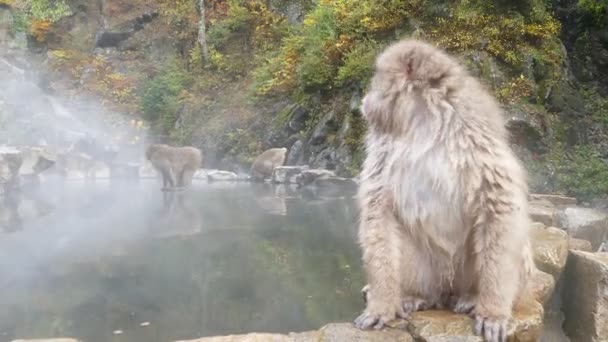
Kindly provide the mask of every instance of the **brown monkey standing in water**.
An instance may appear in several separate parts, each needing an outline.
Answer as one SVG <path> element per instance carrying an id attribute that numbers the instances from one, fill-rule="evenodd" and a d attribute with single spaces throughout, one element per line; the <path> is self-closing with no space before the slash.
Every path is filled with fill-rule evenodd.
<path id="1" fill-rule="evenodd" d="M 505 342 L 512 310 L 525 297 L 529 277 L 534 269 L 528 231 L 530 225 L 527 206 L 527 184 L 525 172 L 510 147 L 500 107 L 482 85 L 449 55 L 426 43 L 414 40 L 404 40 L 389 47 L 377 57 L 375 74 L 362 104 L 362 111 L 369 125 L 366 141 L 367 156 L 363 166 L 359 195 L 360 217 L 359 237 L 368 284 L 366 288 L 367 308 L 354 322 L 359 329 L 381 328 L 389 321 L 418 310 L 449 307 L 456 312 L 470 314 L 476 319 L 475 331 L 489 342 Z"/>
<path id="2" fill-rule="evenodd" d="M 278 167 L 283 165 L 285 161 L 287 153 L 287 148 L 272 148 L 265 151 L 258 156 L 254 161 L 251 167 L 250 172 L 254 180 L 263 180 L 272 176 L 274 168 Z"/>
<path id="3" fill-rule="evenodd" d="M 162 175 L 163 183 L 162 191 L 171 190 L 178 190 L 190 186 L 194 173 L 201 167 L 202 161 L 202 155 L 200 150 L 194 147 L 189 146 L 181 147 L 174 147 L 164 144 L 151 144 L 145 152 L 146 157 L 158 171 Z"/>

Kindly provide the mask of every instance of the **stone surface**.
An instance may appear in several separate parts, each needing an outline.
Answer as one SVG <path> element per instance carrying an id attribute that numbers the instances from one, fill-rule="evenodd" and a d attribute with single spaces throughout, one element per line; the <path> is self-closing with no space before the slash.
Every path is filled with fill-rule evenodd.
<path id="1" fill-rule="evenodd" d="M 235 181 L 239 180 L 239 178 L 237 174 L 233 172 L 229 171 L 219 170 L 210 170 L 207 174 L 207 179 L 210 181 Z"/>
<path id="2" fill-rule="evenodd" d="M 301 166 L 284 166 L 276 167 L 273 172 L 271 179 L 273 183 L 297 184 L 297 176 L 305 170 L 307 170 L 310 168 L 306 165 Z"/>
<path id="3" fill-rule="evenodd" d="M 558 212 L 557 216 L 558 226 L 567 231 L 570 236 L 577 238 L 584 239 L 591 242 L 592 247 L 597 250 L 601 243 L 608 238 L 608 215 L 605 213 L 591 208 L 569 207 Z"/>
<path id="4" fill-rule="evenodd" d="M 540 270 L 548 273 L 558 279 L 566 264 L 569 246 L 567 234 L 562 230 L 552 227 L 544 228 L 532 227 L 531 232 L 532 241 L 534 252 L 534 259 L 537 266 Z"/>
<path id="5" fill-rule="evenodd" d="M 533 221 L 541 222 L 547 226 L 555 226 L 555 217 L 557 211 L 553 204 L 545 200 L 538 200 L 534 201 L 530 201 L 529 208 L 529 214 Z"/>
<path id="6" fill-rule="evenodd" d="M 21 175 L 25 175 L 38 174 L 52 167 L 56 163 L 57 159 L 57 155 L 51 151 L 49 151 L 41 147 L 24 147 L 20 149 L 23 159 L 23 164 L 21 165 L 20 172 Z"/>
<path id="7" fill-rule="evenodd" d="M 531 290 L 534 298 L 541 304 L 546 305 L 550 300 L 556 285 L 556 280 L 552 275 L 542 271 L 538 270 L 534 275 L 532 279 L 532 283 Z"/>
<path id="8" fill-rule="evenodd" d="M 296 178 L 296 182 L 301 186 L 305 186 L 314 183 L 318 178 L 325 177 L 335 177 L 335 172 L 330 170 L 320 169 L 308 169 L 302 171 Z"/>
<path id="9" fill-rule="evenodd" d="M 590 242 L 586 240 L 570 237 L 569 240 L 569 249 L 572 250 L 578 250 L 588 252 L 592 252 L 593 250 L 592 246 Z"/>
<path id="10" fill-rule="evenodd" d="M 53 339 L 21 339 L 10 341 L 13 342 L 80 342 L 79 340 L 68 338 L 55 338 Z"/>
<path id="11" fill-rule="evenodd" d="M 390 341 L 399 342 L 413 342 L 413 339 L 407 332 L 395 329 L 385 329 L 381 331 L 364 331 L 357 329 L 350 323 L 335 323 L 326 325 L 317 331 L 299 333 L 279 334 L 253 333 L 249 334 L 210 337 L 192 340 L 174 341 L 177 342 L 340 342 L 345 341 L 376 342 Z"/>
<path id="12" fill-rule="evenodd" d="M 578 251 L 571 251 L 566 271 L 566 281 L 563 298 L 563 306 L 566 316 L 564 327 L 567 334 L 575 341 L 595 342 L 608 341 L 608 253 L 593 253 Z"/>
<path id="13" fill-rule="evenodd" d="M 576 198 L 559 195 L 549 194 L 531 194 L 530 196 L 531 200 L 538 201 L 546 201 L 552 203 L 552 204 L 557 206 L 566 205 L 575 205 L 577 204 L 577 200 Z"/>

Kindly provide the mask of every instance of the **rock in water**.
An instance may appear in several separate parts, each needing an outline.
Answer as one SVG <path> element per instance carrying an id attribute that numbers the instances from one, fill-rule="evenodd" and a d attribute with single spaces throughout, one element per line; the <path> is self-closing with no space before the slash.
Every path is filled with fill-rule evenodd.
<path id="1" fill-rule="evenodd" d="M 207 179 L 210 181 L 237 181 L 239 177 L 236 173 L 228 171 L 218 170 L 211 170 L 207 172 Z"/>
<path id="2" fill-rule="evenodd" d="M 284 166 L 276 167 L 273 172 L 271 179 L 273 183 L 290 184 L 297 184 L 297 177 L 304 171 L 309 169 L 309 166 L 305 165 L 301 166 Z"/>
<path id="3" fill-rule="evenodd" d="M 320 169 L 306 169 L 301 172 L 296 178 L 296 182 L 301 186 L 306 186 L 313 183 L 317 179 L 323 177 L 335 177 L 335 172 L 330 170 Z"/>
<path id="4" fill-rule="evenodd" d="M 566 316 L 564 327 L 567 334 L 575 341 L 598 342 L 608 341 L 608 253 L 593 253 L 578 251 L 572 251 L 567 266 L 563 308 Z"/>

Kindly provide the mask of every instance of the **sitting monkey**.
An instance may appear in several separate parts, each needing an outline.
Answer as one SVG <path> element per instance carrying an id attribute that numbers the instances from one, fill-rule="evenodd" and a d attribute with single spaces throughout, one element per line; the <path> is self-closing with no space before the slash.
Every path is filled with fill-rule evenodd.
<path id="1" fill-rule="evenodd" d="M 358 197 L 361 214 L 359 230 L 359 239 L 363 254 L 363 264 L 368 284 L 365 288 L 367 302 L 365 311 L 354 321 L 358 329 L 381 328 L 391 320 L 418 310 L 449 307 L 456 312 L 469 314 L 475 318 L 475 331 L 489 342 L 506 342 L 512 309 L 527 298 L 529 280 L 535 269 L 530 244 L 526 173 L 510 147 L 501 109 L 489 92 L 452 57 L 432 45 L 416 40 L 406 40 L 393 44 L 378 56 L 370 88 L 363 100 L 361 108 L 369 127 L 365 141 L 367 156 L 363 165 Z"/>
<path id="2" fill-rule="evenodd" d="M 146 158 L 162 176 L 163 184 L 162 191 L 175 190 L 180 190 L 190 185 L 194 174 L 202 165 L 202 154 L 200 150 L 194 147 L 189 146 L 181 147 L 174 147 L 164 144 L 151 144 L 148 148 L 145 153 Z"/>
<path id="3" fill-rule="evenodd" d="M 265 151 L 258 156 L 253 163 L 250 170 L 252 176 L 254 180 L 263 180 L 271 177 L 274 169 L 275 168 L 284 164 L 286 158 L 287 152 L 287 148 L 272 148 Z"/>

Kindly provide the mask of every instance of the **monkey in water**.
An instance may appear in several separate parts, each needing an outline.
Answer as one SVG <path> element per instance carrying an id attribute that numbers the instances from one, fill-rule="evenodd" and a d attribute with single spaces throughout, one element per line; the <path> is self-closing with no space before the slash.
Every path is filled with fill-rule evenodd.
<path id="1" fill-rule="evenodd" d="M 287 153 L 287 148 L 272 148 L 265 151 L 258 156 L 254 161 L 251 167 L 250 172 L 254 180 L 263 180 L 272 176 L 274 168 L 278 167 L 283 165 L 285 161 Z"/>
<path id="2" fill-rule="evenodd" d="M 528 214 L 526 173 L 510 147 L 501 109 L 489 92 L 452 57 L 430 44 L 416 40 L 403 40 L 390 46 L 377 57 L 370 87 L 362 102 L 361 110 L 369 126 L 365 143 L 367 155 L 362 168 L 358 200 L 360 211 L 359 241 L 363 254 L 363 266 L 367 277 L 366 294 L 367 302 L 365 311 L 354 320 L 359 329 L 381 328 L 389 321 L 398 317 L 407 318 L 411 312 L 433 308 L 450 308 L 457 313 L 466 313 L 475 318 L 475 332 L 489 342 L 506 342 L 512 309 L 527 298 L 528 283 L 534 268 L 529 234 L 530 220 Z"/>
<path id="3" fill-rule="evenodd" d="M 194 147 L 189 146 L 181 147 L 174 147 L 164 144 L 152 144 L 147 149 L 145 153 L 146 158 L 162 176 L 163 184 L 162 191 L 175 190 L 181 190 L 190 185 L 194 174 L 202 165 L 202 154 L 200 150 Z"/>

